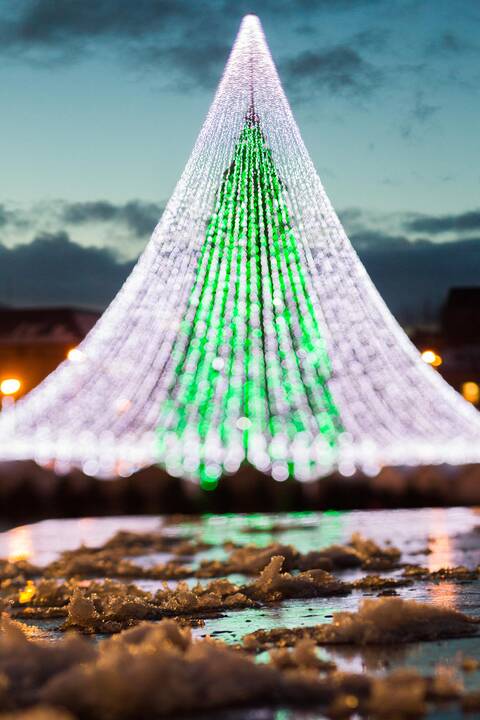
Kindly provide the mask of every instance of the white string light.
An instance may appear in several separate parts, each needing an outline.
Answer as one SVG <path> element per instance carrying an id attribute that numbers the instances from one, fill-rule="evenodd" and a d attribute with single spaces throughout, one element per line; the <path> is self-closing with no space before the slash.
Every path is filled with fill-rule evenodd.
<path id="1" fill-rule="evenodd" d="M 388 310 L 355 253 L 327 197 L 302 140 L 277 75 L 258 18 L 245 17 L 209 113 L 182 176 L 147 247 L 122 289 L 85 340 L 43 383 L 0 416 L 0 460 L 33 459 L 63 472 L 74 466 L 94 476 L 126 475 L 143 466 L 161 462 L 171 474 L 201 479 L 205 487 L 213 487 L 223 472 L 234 472 L 244 460 L 281 481 L 292 475 L 306 481 L 336 470 L 348 477 L 359 470 L 374 475 L 382 466 L 480 462 L 480 414 L 425 363 Z"/>

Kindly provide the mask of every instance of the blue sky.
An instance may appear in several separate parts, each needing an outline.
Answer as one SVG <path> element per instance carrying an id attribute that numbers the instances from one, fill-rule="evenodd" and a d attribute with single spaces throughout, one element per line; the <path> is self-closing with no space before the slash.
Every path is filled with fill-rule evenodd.
<path id="1" fill-rule="evenodd" d="M 14 3 L 0 2 L 0 286 L 0 301 L 16 304 L 65 303 L 102 306 L 110 299 L 143 246 L 191 151 L 243 13 L 254 12 L 260 17 L 304 139 L 331 198 L 377 285 L 397 315 L 405 321 L 428 315 L 441 303 L 449 284 L 477 284 L 480 267 L 479 137 L 480 97 L 480 6 L 476 0 L 251 0 L 83 0 L 18 0 Z M 69 282 L 55 282 L 59 259 Z M 89 269 L 80 277 L 79 266 Z"/>

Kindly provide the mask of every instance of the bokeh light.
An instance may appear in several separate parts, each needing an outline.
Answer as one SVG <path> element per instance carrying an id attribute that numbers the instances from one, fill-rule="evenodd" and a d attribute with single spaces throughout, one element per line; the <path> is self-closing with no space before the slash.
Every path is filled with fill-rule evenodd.
<path id="1" fill-rule="evenodd" d="M 421 353 L 422 360 L 426 363 L 434 367 L 438 367 L 444 362 L 441 356 L 433 350 L 427 349 Z"/>
<path id="2" fill-rule="evenodd" d="M 82 362 L 85 358 L 84 353 L 80 350 L 75 347 L 70 349 L 67 353 L 67 358 L 72 362 L 77 363 Z"/>
<path id="3" fill-rule="evenodd" d="M 0 382 L 0 393 L 6 396 L 11 396 L 17 394 L 21 388 L 22 382 L 17 378 L 6 378 Z"/>
<path id="4" fill-rule="evenodd" d="M 462 384 L 462 394 L 465 399 L 469 402 L 473 404 L 479 404 L 480 400 L 480 385 L 476 382 L 472 381 L 468 381 Z"/>

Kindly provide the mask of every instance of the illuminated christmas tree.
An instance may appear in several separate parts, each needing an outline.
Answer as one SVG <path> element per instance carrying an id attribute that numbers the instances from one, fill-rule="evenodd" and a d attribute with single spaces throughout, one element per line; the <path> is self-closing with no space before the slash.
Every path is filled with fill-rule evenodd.
<path id="1" fill-rule="evenodd" d="M 62 472 L 75 465 L 93 476 L 126 475 L 143 466 L 160 462 L 170 474 L 198 479 L 206 489 L 214 487 L 224 472 L 233 473 L 244 461 L 282 481 L 291 475 L 306 481 L 336 470 L 347 476 L 359 470 L 373 474 L 385 465 L 479 462 L 480 458 L 480 415 L 426 365 L 383 303 L 346 236 L 310 160 L 280 84 L 257 17 L 245 17 L 214 100 L 186 168 L 147 247 L 123 288 L 75 353 L 30 394 L 0 418 L 0 459 L 33 458 Z"/>
<path id="2" fill-rule="evenodd" d="M 342 427 L 327 384 L 331 371 L 325 344 L 322 338 L 302 257 L 292 227 L 282 185 L 252 104 L 235 148 L 233 162 L 225 172 L 216 198 L 214 212 L 208 224 L 186 315 L 172 351 L 176 365 L 174 378 L 162 410 L 159 423 L 160 455 L 200 473 L 204 485 L 214 484 L 223 467 L 237 469 L 244 456 L 263 469 L 269 469 L 273 459 L 275 475 L 280 478 L 295 473 L 309 473 L 309 461 L 304 445 L 316 443 L 328 463 Z M 217 463 L 201 450 L 208 444 L 219 451 Z M 291 443 L 299 449 L 293 458 L 289 449 Z M 228 449 L 223 460 L 223 448 Z"/>

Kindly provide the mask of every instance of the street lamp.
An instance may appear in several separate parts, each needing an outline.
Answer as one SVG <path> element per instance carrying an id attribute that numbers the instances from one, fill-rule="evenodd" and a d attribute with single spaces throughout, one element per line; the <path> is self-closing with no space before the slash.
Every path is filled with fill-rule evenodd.
<path id="1" fill-rule="evenodd" d="M 462 384 L 462 394 L 465 399 L 469 402 L 475 405 L 480 402 L 480 385 L 473 381 L 467 381 Z"/>
<path id="2" fill-rule="evenodd" d="M 85 356 L 83 352 L 79 349 L 75 347 L 72 347 L 67 353 L 67 359 L 72 362 L 77 363 L 83 362 L 85 358 Z"/>
<path id="3" fill-rule="evenodd" d="M 15 403 L 15 397 L 17 393 L 18 393 L 22 386 L 22 382 L 18 378 L 10 377 L 11 378 L 6 378 L 0 382 L 1 408 L 3 410 L 13 406 Z"/>

